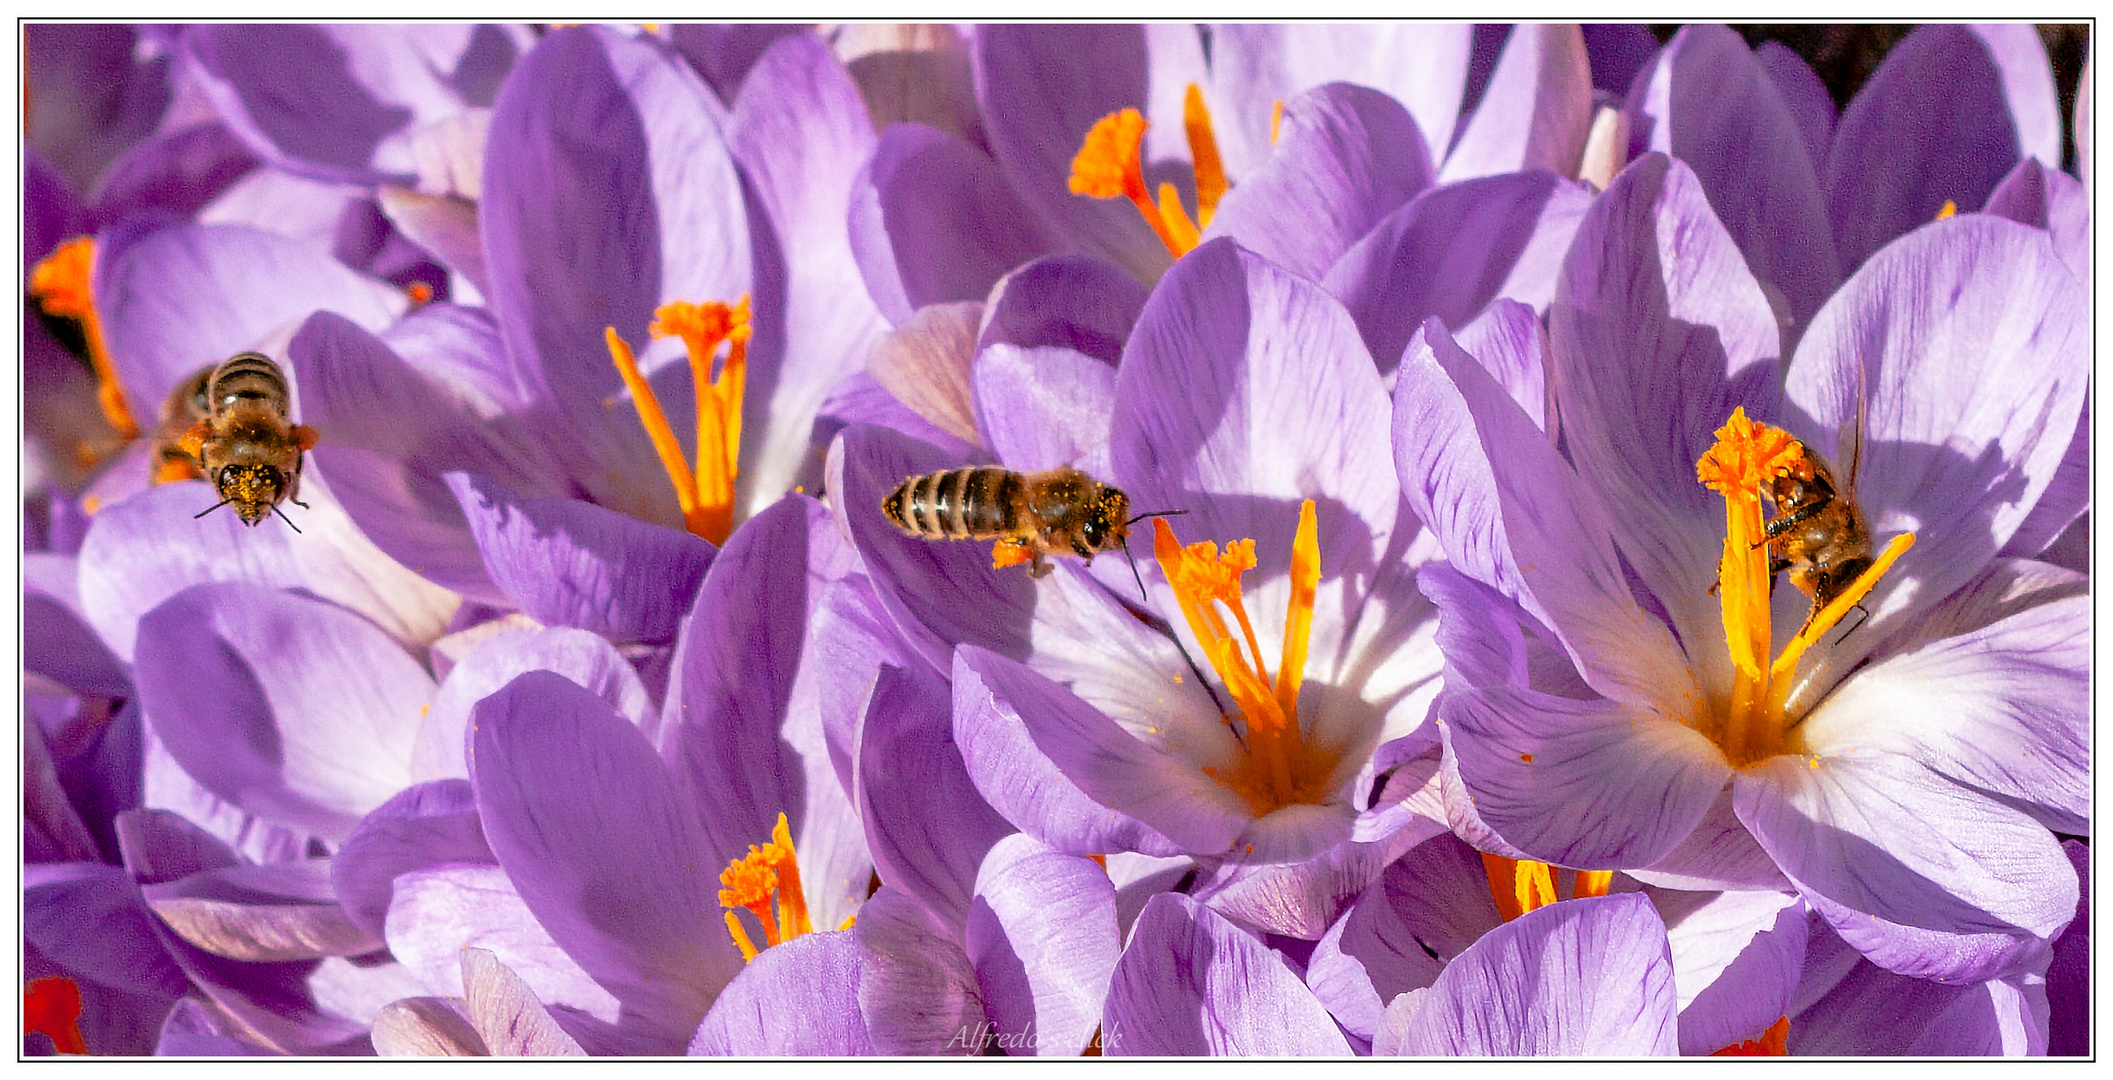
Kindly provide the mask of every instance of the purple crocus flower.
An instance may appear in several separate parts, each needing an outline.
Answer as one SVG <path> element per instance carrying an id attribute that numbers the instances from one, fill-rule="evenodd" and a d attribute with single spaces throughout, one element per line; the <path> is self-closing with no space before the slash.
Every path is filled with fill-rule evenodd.
<path id="1" fill-rule="evenodd" d="M 1586 217 L 1549 319 L 1551 362 L 1567 462 L 1503 390 L 1429 322 L 1397 387 L 1396 446 L 1413 503 L 1437 527 L 1454 568 L 1481 585 L 1464 591 L 1425 583 L 1444 611 L 1447 683 L 1436 709 L 1461 783 L 1453 819 L 1528 857 L 1571 866 L 1629 868 L 1641 879 L 1690 888 L 1790 887 L 1871 963 L 1901 974 L 1959 982 L 2004 978 L 2037 967 L 2076 906 L 2068 868 L 2050 831 L 2084 827 L 2083 582 L 2076 574 L 1997 555 L 2049 485 L 2083 396 L 2082 295 L 2044 233 L 1981 215 L 1938 221 L 1886 247 L 1843 286 L 1803 337 L 1778 396 L 1775 319 L 1686 166 L 1653 156 L 1631 166 Z M 1849 468 L 1845 425 L 1862 416 L 1862 455 L 1853 490 L 1891 564 L 1868 601 L 1869 624 L 1826 636 L 1852 599 L 1792 636 L 1809 603 L 1801 591 L 1777 589 L 1771 625 L 1765 590 L 1739 611 L 1720 605 L 1719 557 L 1760 558 L 1741 541 L 1727 548 L 1714 495 L 1693 480 L 1715 429 L 1739 408 L 1782 425 L 1796 443 Z"/>
<path id="2" fill-rule="evenodd" d="M 1409 586 L 1409 571 L 1426 552 L 1381 459 L 1354 450 L 1385 416 L 1378 372 L 1340 307 L 1314 286 L 1227 241 L 1212 241 L 1182 260 L 1148 300 L 1118 370 L 1068 351 L 989 349 L 977 360 L 978 412 L 1001 463 L 1028 471 L 1072 462 L 1126 490 L 1136 510 L 1185 509 L 1181 533 L 1252 541 L 1261 578 L 1215 594 L 1244 608 L 1271 671 L 1294 648 L 1282 694 L 1296 704 L 1298 732 L 1286 735 L 1258 696 L 1242 699 L 1240 727 L 1226 725 L 1235 695 L 1250 694 L 1257 662 L 1231 660 L 1228 644 L 1182 612 L 1214 602 L 1196 582 L 1147 569 L 1146 619 L 1174 622 L 1178 637 L 1153 629 L 1116 597 L 1135 590 L 1127 565 L 1105 557 L 1089 571 L 1065 561 L 1038 584 L 1017 571 L 992 571 L 980 549 L 905 537 L 877 513 L 882 496 L 906 477 L 949 465 L 943 453 L 876 428 L 849 428 L 831 450 L 833 507 L 864 557 L 877 595 L 927 671 L 952 682 L 954 738 L 977 789 L 1009 822 L 1057 850 L 1083 855 L 1122 851 L 1205 858 L 1221 903 L 1281 932 L 1317 938 L 1349 895 L 1422 834 L 1391 816 L 1369 836 L 1357 823 L 1378 772 L 1393 768 L 1373 751 L 1417 726 L 1436 685 L 1425 603 Z M 1247 746 L 1276 724 L 1286 760 Z M 1321 580 L 1296 587 L 1285 565 L 1297 557 Z M 1266 777 L 1280 759 L 1298 775 L 1287 792 Z M 1388 787 L 1390 803 L 1421 786 Z"/>

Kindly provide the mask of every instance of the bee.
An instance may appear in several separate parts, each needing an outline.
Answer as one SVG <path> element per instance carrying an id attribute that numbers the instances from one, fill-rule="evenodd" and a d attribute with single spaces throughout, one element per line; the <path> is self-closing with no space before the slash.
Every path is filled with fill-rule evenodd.
<path id="1" fill-rule="evenodd" d="M 1025 474 L 992 466 L 960 468 L 907 478 L 882 500 L 882 515 L 907 534 L 930 540 L 994 540 L 1030 563 L 1029 576 L 1040 579 L 1050 571 L 1049 555 L 1076 555 L 1089 564 L 1095 554 L 1119 548 L 1127 552 L 1128 526 L 1146 518 L 1187 512 L 1165 511 L 1128 517 L 1129 498 L 1121 489 L 1098 482 L 1072 466 Z"/>
<path id="2" fill-rule="evenodd" d="M 242 352 L 211 368 L 204 369 L 178 386 L 162 408 L 159 451 L 154 461 L 155 483 L 202 477 L 212 483 L 221 501 L 194 516 L 199 517 L 230 504 L 246 526 L 254 527 L 275 511 L 296 533 L 300 531 L 277 506 L 286 500 L 307 509 L 297 497 L 304 453 L 317 445 L 315 429 L 291 423 L 289 386 L 279 366 L 261 353 Z"/>
<path id="3" fill-rule="evenodd" d="M 1769 493 L 1778 515 L 1765 524 L 1763 542 L 1769 546 L 1771 575 L 1788 570 L 1791 582 L 1813 600 L 1808 622 L 1852 585 L 1873 564 L 1871 531 L 1864 513 L 1854 498 L 1853 486 L 1860 464 L 1864 407 L 1863 374 L 1859 371 L 1856 413 L 1841 429 L 1839 441 L 1846 455 L 1848 472 L 1839 473 L 1809 445 L 1800 443 L 1801 457 L 1770 482 Z"/>

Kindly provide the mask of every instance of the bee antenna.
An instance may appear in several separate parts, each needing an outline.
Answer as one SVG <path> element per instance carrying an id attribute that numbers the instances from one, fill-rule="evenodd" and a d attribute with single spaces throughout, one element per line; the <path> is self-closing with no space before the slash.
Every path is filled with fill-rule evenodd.
<path id="1" fill-rule="evenodd" d="M 1190 512 L 1185 509 L 1150 512 L 1137 515 L 1124 522 L 1126 528 L 1130 525 L 1149 518 L 1184 515 Z"/>
<path id="2" fill-rule="evenodd" d="M 224 499 L 205 510 L 194 515 L 194 520 L 201 518 L 207 515 L 223 506 L 227 505 L 231 500 Z"/>
<path id="3" fill-rule="evenodd" d="M 287 525 L 291 529 L 298 534 L 302 532 L 278 506 L 273 505 L 273 509 Z"/>
<path id="4" fill-rule="evenodd" d="M 1127 559 L 1133 570 L 1133 577 L 1139 586 L 1141 600 L 1148 601 L 1149 597 L 1142 582 L 1141 573 L 1135 560 L 1127 544 L 1126 537 L 1123 542 L 1123 548 Z"/>

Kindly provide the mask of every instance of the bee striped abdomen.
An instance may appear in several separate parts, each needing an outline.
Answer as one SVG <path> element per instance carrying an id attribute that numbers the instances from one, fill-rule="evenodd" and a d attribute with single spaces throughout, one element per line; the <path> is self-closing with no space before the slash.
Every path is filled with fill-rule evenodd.
<path id="1" fill-rule="evenodd" d="M 961 468 L 907 479 L 883 500 L 883 513 L 893 524 L 907 532 L 926 539 L 991 539 L 1010 535 L 1019 529 L 1019 509 L 1023 492 L 1020 474 L 999 468 L 986 466 Z"/>
<path id="2" fill-rule="evenodd" d="M 285 377 L 277 365 L 263 355 L 255 353 L 240 353 L 217 367 L 211 374 L 207 392 L 209 409 L 223 411 L 248 403 L 260 404 L 283 415 L 290 395 Z"/>

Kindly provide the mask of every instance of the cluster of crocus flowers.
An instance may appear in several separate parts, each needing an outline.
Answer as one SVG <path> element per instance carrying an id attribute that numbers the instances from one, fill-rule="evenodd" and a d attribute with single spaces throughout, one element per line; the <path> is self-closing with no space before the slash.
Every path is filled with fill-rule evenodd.
<path id="1" fill-rule="evenodd" d="M 1918 27 L 1845 105 L 1797 57 L 1725 27 L 1403 25 L 30 27 L 25 378 L 32 440 L 57 461 L 79 416 L 116 433 L 25 493 L 23 1049 L 30 1054 L 381 1056 L 1933 1056 L 2088 1052 L 2089 690 L 2088 188 L 2065 170 L 2049 58 L 2030 27 Z M 203 367 L 252 348 L 282 364 L 308 428 L 302 533 L 205 517 L 190 478 L 158 473 L 150 409 Z M 991 506 L 995 485 L 926 488 L 947 529 L 904 530 L 884 507 L 908 477 L 1063 470 L 1089 477 L 1142 551 L 993 536 L 967 520 L 1075 521 L 1064 501 Z M 69 127 L 53 108 L 99 86 L 125 103 L 113 123 Z"/>

